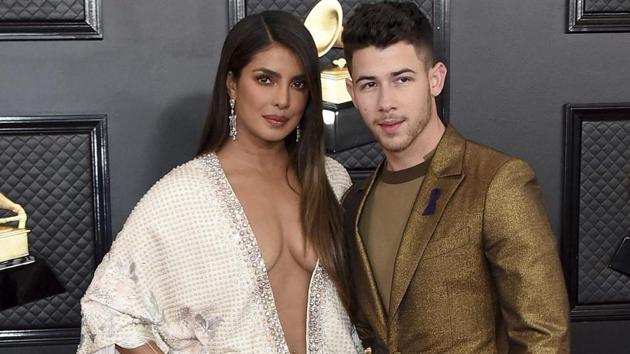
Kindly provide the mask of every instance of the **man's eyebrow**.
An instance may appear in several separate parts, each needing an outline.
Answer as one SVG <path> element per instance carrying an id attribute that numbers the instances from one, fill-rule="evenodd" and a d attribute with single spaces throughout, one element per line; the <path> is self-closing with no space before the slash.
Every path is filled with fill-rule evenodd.
<path id="1" fill-rule="evenodd" d="M 405 73 L 411 73 L 415 74 L 417 72 L 409 68 L 405 68 L 391 73 L 390 74 L 391 77 L 395 77 Z"/>
<path id="2" fill-rule="evenodd" d="M 358 82 L 363 81 L 371 81 L 376 80 L 376 78 L 375 76 L 365 75 L 361 75 L 363 76 L 359 76 L 356 80 L 352 80 L 354 81 L 358 83 Z"/>
<path id="3" fill-rule="evenodd" d="M 395 77 L 402 74 L 407 73 L 411 73 L 415 74 L 417 72 L 409 68 L 404 68 L 390 73 L 389 76 L 391 77 Z M 352 81 L 359 82 L 364 80 L 368 81 L 371 81 L 376 80 L 376 76 L 370 75 L 364 75 L 360 76 L 355 80 Z"/>

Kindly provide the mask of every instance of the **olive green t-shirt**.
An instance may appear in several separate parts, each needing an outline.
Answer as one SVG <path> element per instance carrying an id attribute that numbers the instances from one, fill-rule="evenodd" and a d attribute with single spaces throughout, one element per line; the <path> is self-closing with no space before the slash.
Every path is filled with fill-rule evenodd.
<path id="1" fill-rule="evenodd" d="M 395 261 L 404 230 L 431 159 L 433 153 L 429 153 L 423 162 L 415 166 L 399 171 L 388 171 L 385 166 L 376 178 L 365 203 L 359 221 L 359 231 L 363 241 L 386 314 L 389 309 L 390 295 Z"/>

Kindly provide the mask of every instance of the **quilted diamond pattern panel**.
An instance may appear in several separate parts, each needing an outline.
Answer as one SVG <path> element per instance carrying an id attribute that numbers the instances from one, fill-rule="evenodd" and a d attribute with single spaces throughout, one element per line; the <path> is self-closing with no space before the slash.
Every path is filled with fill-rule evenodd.
<path id="1" fill-rule="evenodd" d="M 584 0 L 584 11 L 589 12 L 630 12 L 630 2 L 626 0 Z"/>
<path id="2" fill-rule="evenodd" d="M 304 1 L 296 0 L 246 0 L 246 14 L 249 14 L 261 12 L 265 10 L 280 10 L 292 13 L 304 19 L 308 13 L 319 0 L 308 0 Z M 342 5 L 344 16 L 350 14 L 353 8 L 361 3 L 370 2 L 363 0 L 340 0 L 340 4 Z M 421 8 L 430 16 L 432 12 L 432 0 L 416 0 L 417 5 Z"/>
<path id="3" fill-rule="evenodd" d="M 293 14 L 304 20 L 309 12 L 319 0 L 307 0 L 303 1 L 297 0 L 244 0 L 246 4 L 246 14 L 252 14 L 261 12 L 265 10 L 282 10 Z M 334 48 L 321 58 L 321 63 L 323 68 L 332 66 L 332 60 L 343 56 L 343 49 Z M 344 18 L 351 14 L 353 9 L 361 3 L 370 2 L 365 0 L 339 0 L 343 10 Z M 416 0 L 416 2 L 425 12 L 429 17 L 432 15 L 433 0 Z"/>
<path id="4" fill-rule="evenodd" d="M 375 169 L 382 160 L 383 156 L 382 152 L 378 144 L 375 142 L 331 154 L 329 155 L 339 162 L 347 169 L 351 171 L 356 170 Z"/>
<path id="5" fill-rule="evenodd" d="M 84 0 L 0 0 L 0 21 L 40 21 L 44 20 L 63 21 L 75 21 L 85 19 L 85 11 Z"/>
<path id="6" fill-rule="evenodd" d="M 579 253 L 578 260 L 578 303 L 583 304 L 625 302 L 630 301 L 630 277 L 607 268 L 609 263 L 623 237 L 630 235 L 630 191 L 627 185 L 630 177 L 630 121 L 584 121 L 582 127 L 582 141 L 580 185 Z"/>
<path id="7" fill-rule="evenodd" d="M 94 235 L 91 145 L 90 133 L 29 135 L 25 134 L 4 134 L 0 136 L 0 190 L 11 199 L 22 205 L 29 214 L 27 226 L 31 231 L 29 238 L 31 254 L 46 262 L 66 289 L 66 293 L 5 310 L 0 312 L 0 328 L 8 330 L 71 327 L 78 327 L 80 323 L 80 298 L 89 284 L 95 266 L 93 258 L 94 250 L 93 241 Z"/>

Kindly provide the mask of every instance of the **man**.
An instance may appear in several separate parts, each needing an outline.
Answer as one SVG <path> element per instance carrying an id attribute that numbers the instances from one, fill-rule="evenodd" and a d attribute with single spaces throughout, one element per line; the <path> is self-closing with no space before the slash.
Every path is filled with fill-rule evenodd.
<path id="1" fill-rule="evenodd" d="M 433 60 L 431 25 L 415 4 L 386 2 L 360 6 L 347 22 L 342 35 L 352 80 L 347 82 L 347 88 L 364 121 L 382 147 L 386 159 L 368 180 L 355 186 L 345 195 L 346 233 L 350 250 L 351 276 L 349 285 L 353 292 L 350 305 L 353 318 L 365 345 L 380 353 L 568 353 L 568 303 L 554 239 L 533 173 L 527 163 L 463 138 L 451 125 L 445 127 L 437 113 L 435 99 L 443 88 L 447 70 L 444 64 Z"/>

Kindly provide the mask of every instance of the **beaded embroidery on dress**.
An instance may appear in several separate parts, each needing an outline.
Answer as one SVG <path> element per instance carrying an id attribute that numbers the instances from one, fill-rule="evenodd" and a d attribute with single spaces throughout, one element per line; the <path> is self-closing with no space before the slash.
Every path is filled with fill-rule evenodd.
<path id="1" fill-rule="evenodd" d="M 265 264 L 243 209 L 231 188 L 215 154 L 207 154 L 173 170 L 151 188 L 134 209 L 111 249 L 97 269 L 93 281 L 82 301 L 83 322 L 79 353 L 114 353 L 114 343 L 131 349 L 153 340 L 166 353 L 289 353 L 277 313 Z M 334 285 L 318 262 L 312 274 L 307 311 L 307 353 L 345 353 L 362 352 L 360 341 L 337 295 Z M 327 159 L 327 175 L 338 199 L 351 184 L 347 172 L 335 161 Z"/>

